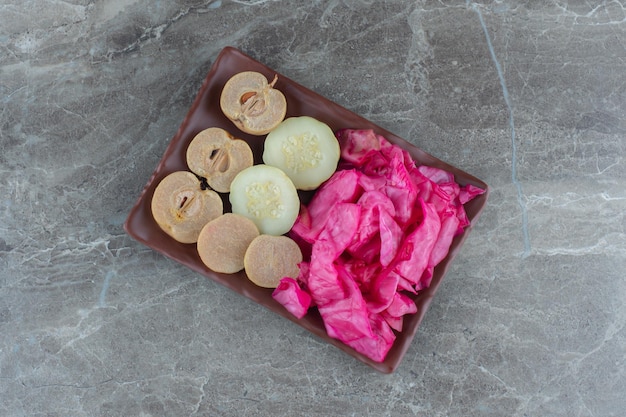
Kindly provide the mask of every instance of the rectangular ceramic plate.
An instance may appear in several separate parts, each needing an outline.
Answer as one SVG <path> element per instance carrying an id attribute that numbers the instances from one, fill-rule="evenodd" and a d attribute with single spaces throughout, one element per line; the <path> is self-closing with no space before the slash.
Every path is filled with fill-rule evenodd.
<path id="1" fill-rule="evenodd" d="M 240 132 L 221 112 L 219 100 L 223 85 L 234 74 L 244 71 L 262 72 L 270 81 L 277 73 L 278 81 L 274 87 L 283 92 L 287 100 L 287 117 L 306 115 L 319 119 L 329 125 L 333 131 L 344 128 L 372 129 L 409 152 L 417 163 L 441 168 L 453 173 L 460 185 L 471 184 L 487 190 L 487 185 L 478 179 L 429 155 L 401 138 L 278 73 L 234 48 L 228 47 L 220 52 L 182 124 L 167 148 L 161 160 L 129 214 L 124 226 L 127 233 L 139 242 L 248 298 L 303 327 L 324 340 L 383 373 L 391 373 L 397 368 L 409 346 L 446 271 L 487 202 L 487 192 L 466 204 L 465 208 L 471 224 L 462 235 L 455 237 L 448 255 L 436 268 L 430 287 L 414 297 L 418 310 L 416 314 L 405 317 L 403 331 L 398 334 L 394 345 L 383 363 L 377 363 L 327 335 L 319 314 L 313 308 L 303 319 L 296 319 L 271 297 L 272 290 L 261 288 L 251 283 L 242 272 L 232 275 L 215 273 L 204 266 L 197 253 L 195 244 L 182 244 L 175 241 L 163 232 L 152 218 L 150 207 L 151 199 L 156 186 L 167 174 L 179 170 L 188 170 L 185 158 L 186 148 L 196 134 L 208 127 L 221 127 L 237 137 L 246 140 L 252 148 L 256 163 L 262 163 L 263 139 Z M 225 204 L 225 210 L 230 210 L 227 196 L 222 194 Z M 305 203 L 311 196 L 302 194 Z"/>

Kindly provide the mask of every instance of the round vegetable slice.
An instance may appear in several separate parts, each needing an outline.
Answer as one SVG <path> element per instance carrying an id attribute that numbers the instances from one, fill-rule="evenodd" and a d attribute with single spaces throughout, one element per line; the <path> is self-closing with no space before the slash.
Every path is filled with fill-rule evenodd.
<path id="1" fill-rule="evenodd" d="M 242 131 L 253 135 L 262 135 L 266 134 L 278 125 L 285 117 L 287 105 L 285 95 L 274 87 L 278 79 L 276 75 L 270 84 L 264 75 L 253 71 L 244 71 L 233 76 L 226 83 L 220 97 L 220 106 L 225 116 L 229 119 Z"/>
<path id="2" fill-rule="evenodd" d="M 211 221 L 204 226 L 199 234 L 197 244 L 197 250 L 202 262 L 209 268 L 216 272 L 225 273 L 235 273 L 244 269 L 244 259 L 247 249 L 250 244 L 259 234 L 258 230 L 252 221 L 242 216 L 231 213 L 225 213 L 225 214 Z"/>
<path id="3" fill-rule="evenodd" d="M 216 191 L 224 193 L 228 192 L 233 178 L 242 170 L 253 165 L 253 154 L 248 144 L 243 140 L 235 138 L 226 130 L 216 127 L 211 127 L 199 132 L 193 139 L 186 150 L 186 159 L 189 169 L 196 174 L 207 179 L 208 184 Z"/>
<path id="4" fill-rule="evenodd" d="M 293 182 L 297 189 L 306 190 L 311 190 L 316 188 L 333 174 L 336 170 L 340 155 L 340 149 L 339 144 L 333 132 L 328 125 L 314 118 L 307 116 L 287 118 L 267 135 L 264 146 L 263 159 L 265 164 L 277 167 L 284 171 Z"/>
<path id="5" fill-rule="evenodd" d="M 303 259 L 302 253 L 297 243 L 289 237 L 285 236 L 259 235 L 250 244 L 246 251 L 244 258 L 244 265 L 247 276 L 252 282 L 261 287 L 268 288 L 276 288 L 279 284 L 281 279 L 285 277 L 290 277 L 295 279 L 299 274 L 299 269 L 298 265 Z"/>
<path id="6" fill-rule="evenodd" d="M 278 168 L 262 164 L 243 169 L 234 179 L 231 184 L 229 197 L 232 207 L 232 212 L 248 217 L 256 224 L 261 234 L 281 235 L 289 231 L 293 225 L 299 213 L 300 201 L 295 186 L 286 174 Z"/>
<path id="7" fill-rule="evenodd" d="M 206 223 L 222 215 L 223 211 L 223 202 L 215 191 L 201 188 L 200 182 L 195 175 L 187 171 L 177 171 L 169 174 L 159 182 L 154 192 L 151 202 L 151 210 L 153 217 L 161 229 L 176 240 L 182 243 L 195 243 L 202 228 Z"/>

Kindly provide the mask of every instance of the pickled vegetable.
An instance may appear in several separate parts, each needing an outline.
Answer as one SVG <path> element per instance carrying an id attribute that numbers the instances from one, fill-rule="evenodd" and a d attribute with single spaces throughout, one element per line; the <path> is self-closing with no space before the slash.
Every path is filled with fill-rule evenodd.
<path id="1" fill-rule="evenodd" d="M 241 171 L 234 179 L 231 184 L 229 197 L 232 207 L 232 212 L 245 216 L 252 220 L 262 234 L 281 235 L 289 231 L 297 218 L 300 206 L 300 201 L 295 186 L 283 171 L 275 167 L 259 164 Z"/>
<path id="2" fill-rule="evenodd" d="M 299 274 L 299 269 L 298 265 L 303 259 L 302 253 L 297 243 L 289 237 L 285 236 L 260 235 L 252 241 L 245 254 L 244 261 L 244 265 L 247 276 L 252 282 L 259 286 L 266 288 L 276 288 L 281 280 L 286 277 L 296 278 Z"/>
<path id="3" fill-rule="evenodd" d="M 253 165 L 253 155 L 249 145 L 244 141 L 234 137 L 224 129 L 212 127 L 202 131 L 195 136 L 187 148 L 186 157 L 187 164 L 190 170 L 201 177 L 205 178 L 210 187 L 216 191 L 224 193 L 229 191 L 231 182 L 240 171 Z"/>
<path id="4" fill-rule="evenodd" d="M 209 268 L 216 272 L 225 273 L 235 273 L 244 269 L 244 259 L 246 251 L 250 244 L 259 234 L 258 230 L 252 221 L 245 217 L 231 213 L 227 213 L 209 222 L 203 227 L 199 235 L 197 245 L 198 253 L 203 263 Z"/>
<path id="5" fill-rule="evenodd" d="M 282 122 L 286 114 L 287 103 L 284 94 L 274 87 L 278 79 L 276 75 L 270 84 L 264 75 L 253 71 L 244 71 L 233 76 L 226 83 L 220 97 L 220 106 L 225 116 L 229 119 L 242 131 L 254 135 L 262 135 L 266 134 Z"/>
<path id="6" fill-rule="evenodd" d="M 195 243 L 202 228 L 206 223 L 223 214 L 223 204 L 221 199 L 215 191 L 207 189 L 203 190 L 200 182 L 196 176 L 190 172 L 184 171 L 176 171 L 166 176 L 157 186 L 154 192 L 151 203 L 151 211 L 154 219 L 161 229 L 176 240 L 182 243 Z"/>
<path id="7" fill-rule="evenodd" d="M 265 164 L 277 167 L 284 171 L 293 182 L 297 189 L 306 190 L 313 190 L 330 177 L 336 170 L 340 155 L 340 149 L 339 144 L 334 134 L 328 125 L 309 116 L 301 116 L 286 119 L 266 136 L 263 159 Z"/>

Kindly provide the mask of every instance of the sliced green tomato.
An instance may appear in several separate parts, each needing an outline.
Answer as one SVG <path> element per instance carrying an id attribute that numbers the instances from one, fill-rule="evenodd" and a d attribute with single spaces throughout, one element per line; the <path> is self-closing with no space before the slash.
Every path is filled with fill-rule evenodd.
<path id="1" fill-rule="evenodd" d="M 231 184 L 229 197 L 232 207 L 232 212 L 247 217 L 255 223 L 261 234 L 280 235 L 287 233 L 293 225 L 299 212 L 300 202 L 295 186 L 286 174 L 276 167 L 260 164 L 242 170 L 234 179 Z"/>
<path id="2" fill-rule="evenodd" d="M 307 116 L 287 118 L 267 135 L 264 146 L 263 159 L 265 164 L 277 167 L 284 171 L 293 182 L 297 189 L 306 190 L 311 190 L 316 188 L 329 178 L 336 170 L 340 155 L 340 149 L 338 141 L 329 126 L 314 118 Z"/>

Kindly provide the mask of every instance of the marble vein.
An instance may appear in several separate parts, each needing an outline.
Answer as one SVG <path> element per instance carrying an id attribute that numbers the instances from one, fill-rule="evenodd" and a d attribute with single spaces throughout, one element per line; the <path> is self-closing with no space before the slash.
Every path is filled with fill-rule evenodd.
<path id="1" fill-rule="evenodd" d="M 509 123 L 511 146 L 511 178 L 517 192 L 517 199 L 519 207 L 521 211 L 522 222 L 523 246 L 522 258 L 527 258 L 531 252 L 530 234 L 528 223 L 528 214 L 521 182 L 519 181 L 517 171 L 517 143 L 515 131 L 515 124 L 512 104 L 503 71 L 495 52 L 488 29 L 480 9 L 475 3 L 472 3 L 468 0 L 466 4 L 471 6 L 472 9 L 477 15 L 484 33 L 486 42 L 492 59 L 496 69 L 509 116 Z"/>
<path id="2" fill-rule="evenodd" d="M 106 294 L 109 288 L 111 280 L 118 274 L 114 271 L 110 271 L 106 273 L 106 274 L 103 282 L 101 291 L 99 295 L 98 305 L 101 307 L 106 307 Z"/>
<path id="3" fill-rule="evenodd" d="M 621 417 L 625 408 L 626 285 L 625 96 L 626 9 L 621 1 L 572 2 L 361 0 L 234 0 L 158 0 L 12 0 L 0 8 L 0 404 L 0 416 L 190 416 L 251 417 L 320 415 L 443 417 L 558 416 Z M 492 186 L 487 207 L 447 274 L 400 368 L 392 375 L 380 375 L 295 325 L 130 239 L 121 228 L 127 214 L 173 136 L 220 48 L 232 45 Z M 528 245 L 522 249 L 522 228 L 528 233 Z"/>

